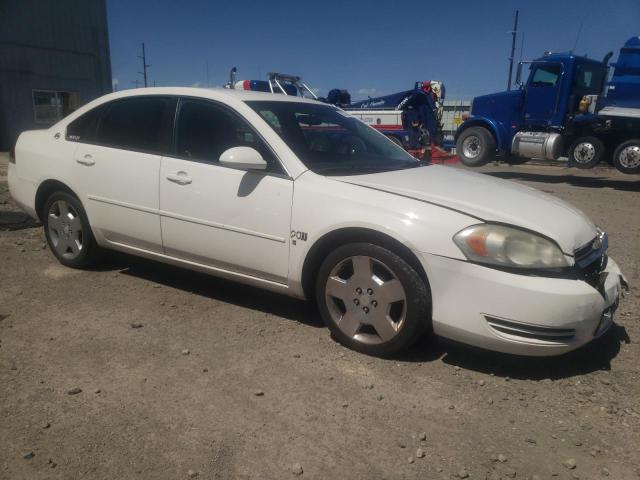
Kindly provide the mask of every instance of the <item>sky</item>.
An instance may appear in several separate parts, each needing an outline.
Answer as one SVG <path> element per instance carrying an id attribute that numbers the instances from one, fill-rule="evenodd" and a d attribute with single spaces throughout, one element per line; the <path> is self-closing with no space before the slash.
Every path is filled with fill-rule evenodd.
<path id="1" fill-rule="evenodd" d="M 439 80 L 444 82 L 448 99 L 469 99 L 477 95 L 505 90 L 507 81 L 509 52 L 515 11 L 520 10 L 516 58 L 532 59 L 547 51 L 573 51 L 599 59 L 612 50 L 616 58 L 620 47 L 630 37 L 640 35 L 640 0 L 469 0 L 430 2 L 395 0 L 380 1 L 328 0 L 323 1 L 257 0 L 107 0 L 113 83 L 119 89 L 134 88 L 136 79 L 142 83 L 141 42 L 146 44 L 149 85 L 168 86 L 221 86 L 226 82 L 232 67 L 238 67 L 238 79 L 264 79 L 269 71 L 301 75 L 306 83 L 324 95 L 332 88 L 347 88 L 355 100 L 410 89 L 417 80 Z"/>

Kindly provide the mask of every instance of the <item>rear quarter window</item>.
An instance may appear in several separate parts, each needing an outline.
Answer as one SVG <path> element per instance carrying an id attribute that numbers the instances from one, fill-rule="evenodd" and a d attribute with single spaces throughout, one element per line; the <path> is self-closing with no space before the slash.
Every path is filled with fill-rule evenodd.
<path id="1" fill-rule="evenodd" d="M 66 135 L 66 139 L 70 141 L 85 143 L 94 143 L 96 139 L 96 134 L 98 123 L 104 111 L 104 105 L 101 105 L 90 110 L 73 121 L 67 126 Z"/>

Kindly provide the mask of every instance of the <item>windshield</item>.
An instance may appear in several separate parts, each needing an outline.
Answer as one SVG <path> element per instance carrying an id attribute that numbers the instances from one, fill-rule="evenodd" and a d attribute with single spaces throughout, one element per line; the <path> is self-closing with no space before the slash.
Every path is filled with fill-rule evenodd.
<path id="1" fill-rule="evenodd" d="M 338 175 L 368 173 L 418 167 L 421 163 L 383 135 L 343 111 L 332 106 L 298 102 L 260 101 L 245 102 L 258 113 L 280 136 L 309 170 L 326 175 Z"/>

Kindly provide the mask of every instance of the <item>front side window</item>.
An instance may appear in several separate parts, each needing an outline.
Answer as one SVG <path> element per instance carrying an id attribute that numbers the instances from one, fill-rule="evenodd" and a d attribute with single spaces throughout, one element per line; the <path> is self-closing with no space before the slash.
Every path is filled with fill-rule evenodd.
<path id="1" fill-rule="evenodd" d="M 222 153 L 233 147 L 244 146 L 251 147 L 257 150 L 268 164 L 268 170 L 272 172 L 285 173 L 272 153 L 247 122 L 234 113 L 227 109 L 211 102 L 187 99 L 182 101 L 179 109 L 176 139 L 176 154 L 183 158 L 212 163 L 218 163 Z"/>
<path id="2" fill-rule="evenodd" d="M 538 64 L 532 67 L 535 68 L 530 86 L 535 87 L 555 87 L 558 83 L 561 73 L 561 66 L 557 64 L 542 65 Z"/>
<path id="3" fill-rule="evenodd" d="M 165 147 L 167 140 L 167 119 L 172 116 L 172 100 L 164 97 L 145 97 L 117 100 L 108 105 L 99 125 L 96 140 L 99 144 L 111 147 L 146 152 L 161 152 Z"/>
<path id="4" fill-rule="evenodd" d="M 421 163 L 383 135 L 345 112 L 332 106 L 298 102 L 260 101 L 245 102 L 260 115 L 288 145 L 308 169 L 327 175 L 336 175 L 368 173 L 418 167 Z"/>

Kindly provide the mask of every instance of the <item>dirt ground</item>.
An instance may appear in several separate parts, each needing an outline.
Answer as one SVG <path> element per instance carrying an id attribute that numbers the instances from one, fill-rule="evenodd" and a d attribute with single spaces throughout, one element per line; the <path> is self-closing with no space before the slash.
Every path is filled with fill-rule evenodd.
<path id="1" fill-rule="evenodd" d="M 427 338 L 410 351 L 393 359 L 371 358 L 345 349 L 332 340 L 313 309 L 305 303 L 206 276 L 123 255 L 111 255 L 99 269 L 78 272 L 60 266 L 45 246 L 41 227 L 25 219 L 8 197 L 5 168 L 0 165 L 0 479 L 283 479 L 296 477 L 318 479 L 548 479 L 640 479 L 640 180 L 608 169 L 580 172 L 570 168 L 526 166 L 486 166 L 482 172 L 523 183 L 559 196 L 586 211 L 610 236 L 610 251 L 629 279 L 633 290 L 622 302 L 613 328 L 600 340 L 577 352 L 554 359 L 524 359 L 477 351 Z"/>

